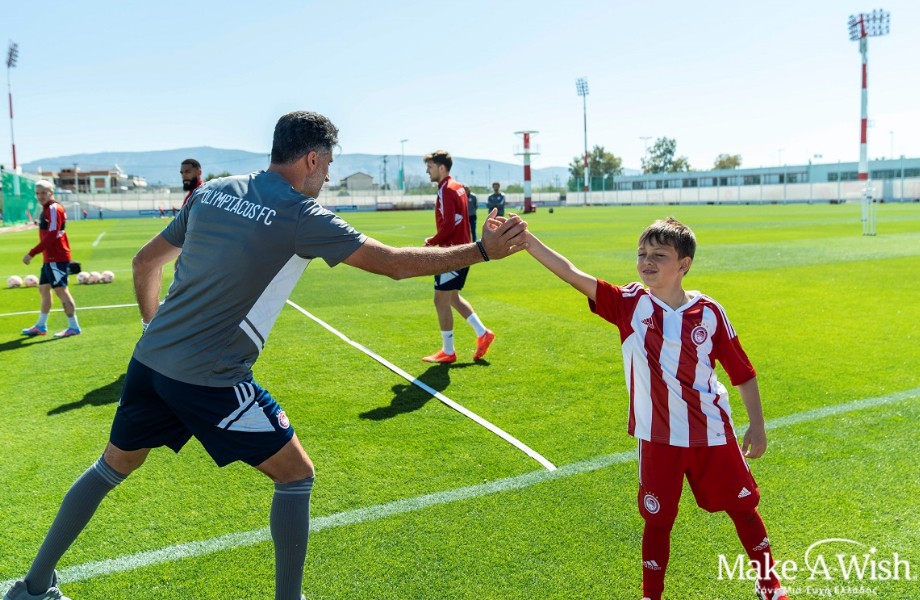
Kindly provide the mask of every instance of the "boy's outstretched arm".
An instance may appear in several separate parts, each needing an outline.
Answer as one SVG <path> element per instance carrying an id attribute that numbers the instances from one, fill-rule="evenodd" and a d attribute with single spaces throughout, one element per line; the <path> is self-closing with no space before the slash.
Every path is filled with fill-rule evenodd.
<path id="1" fill-rule="evenodd" d="M 544 266 L 564 281 L 586 296 L 592 301 L 596 300 L 597 281 L 595 277 L 583 272 L 576 267 L 567 259 L 541 242 L 538 238 L 528 230 L 526 234 L 528 244 L 527 251 Z"/>
<path id="2" fill-rule="evenodd" d="M 765 424 L 760 394 L 756 378 L 755 377 L 737 386 L 748 414 L 749 424 L 742 443 L 742 451 L 745 457 L 752 458 L 759 458 L 765 453 L 767 445 L 767 439 L 765 431 Z"/>

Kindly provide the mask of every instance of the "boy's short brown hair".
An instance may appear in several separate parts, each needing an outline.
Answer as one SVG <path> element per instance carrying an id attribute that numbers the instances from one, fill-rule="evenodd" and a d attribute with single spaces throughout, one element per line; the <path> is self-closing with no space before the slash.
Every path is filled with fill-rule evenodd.
<path id="1" fill-rule="evenodd" d="M 446 169 L 449 173 L 453 162 L 450 153 L 444 150 L 438 150 L 424 156 L 424 162 L 432 162 L 437 165 L 444 165 Z"/>
<path id="2" fill-rule="evenodd" d="M 651 242 L 661 245 L 669 245 L 677 250 L 679 258 L 687 257 L 694 258 L 696 247 L 696 237 L 691 229 L 673 217 L 669 217 L 665 219 L 659 219 L 646 228 L 640 236 L 639 243 L 641 245 L 647 242 Z"/>

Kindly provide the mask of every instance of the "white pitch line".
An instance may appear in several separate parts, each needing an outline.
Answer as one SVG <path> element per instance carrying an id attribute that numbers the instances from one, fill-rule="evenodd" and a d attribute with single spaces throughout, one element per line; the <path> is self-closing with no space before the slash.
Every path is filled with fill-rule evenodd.
<path id="1" fill-rule="evenodd" d="M 122 304 L 98 306 L 77 306 L 78 311 L 121 308 L 138 307 L 137 302 L 132 304 Z M 26 311 L 0 314 L 0 318 L 4 317 L 25 315 L 34 314 L 40 314 L 39 310 L 34 310 L 32 311 Z M 63 309 L 57 308 L 50 312 L 63 312 Z"/>
<path id="2" fill-rule="evenodd" d="M 311 519 L 310 529 L 314 532 L 337 527 L 364 523 L 396 515 L 422 510 L 426 508 L 532 486 L 537 484 L 590 472 L 635 460 L 637 455 L 634 449 L 565 465 L 553 471 L 542 470 L 481 484 L 454 489 L 343 512 Z M 62 582 L 74 582 L 115 573 L 134 570 L 180 559 L 198 556 L 266 542 L 272 538 L 268 527 L 234 533 L 199 541 L 185 543 L 106 560 L 95 561 L 61 569 L 60 574 Z M 806 411 L 766 421 L 766 428 L 771 430 L 877 406 L 896 403 L 920 397 L 920 387 L 884 396 L 853 401 L 848 403 Z M 0 591 L 9 588 L 15 581 L 0 581 Z"/>
<path id="3" fill-rule="evenodd" d="M 513 445 L 538 462 L 549 471 L 556 470 L 555 465 L 525 444 L 495 425 L 462 406 L 403 370 L 384 358 L 360 344 L 352 340 L 325 322 L 290 300 L 286 300 L 288 304 L 332 333 L 347 343 L 374 359 L 411 383 L 422 389 L 446 405 L 474 421 Z"/>
<path id="4" fill-rule="evenodd" d="M 93 243 L 92 242 L 92 247 L 97 247 L 101 240 L 105 234 L 105 232 L 103 232 L 99 234 L 99 235 Z"/>

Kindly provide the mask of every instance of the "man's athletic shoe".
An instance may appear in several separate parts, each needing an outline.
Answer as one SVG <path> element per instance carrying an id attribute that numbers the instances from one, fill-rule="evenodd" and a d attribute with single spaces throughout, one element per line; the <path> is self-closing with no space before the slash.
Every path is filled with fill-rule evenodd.
<path id="1" fill-rule="evenodd" d="M 457 358 L 455 353 L 451 354 L 447 354 L 442 351 L 444 350 L 439 350 L 438 352 L 432 355 L 424 357 L 422 360 L 426 362 L 435 363 L 451 363 L 455 362 Z"/>
<path id="2" fill-rule="evenodd" d="M 38 336 L 43 336 L 47 334 L 47 328 L 43 327 L 34 326 L 29 328 L 21 330 L 22 335 L 33 337 Z"/>
<path id="3" fill-rule="evenodd" d="M 56 570 L 52 579 L 52 587 L 40 594 L 36 595 L 30 594 L 24 580 L 19 580 L 10 588 L 4 596 L 2 600 L 70 600 L 70 598 L 64 596 L 57 586 L 58 579 Z"/>
<path id="4" fill-rule="evenodd" d="M 790 600 L 790 599 L 786 592 L 782 587 L 768 590 L 770 591 L 761 589 L 759 585 L 755 585 L 755 592 L 758 600 Z"/>
<path id="5" fill-rule="evenodd" d="M 64 338 L 79 335 L 82 333 L 81 329 L 69 327 L 65 330 L 54 334 L 53 337 L 56 338 Z"/>
<path id="6" fill-rule="evenodd" d="M 496 335 L 490 330 L 487 330 L 483 335 L 478 337 L 476 341 L 476 350 L 474 354 L 474 360 L 479 360 L 485 355 Z"/>

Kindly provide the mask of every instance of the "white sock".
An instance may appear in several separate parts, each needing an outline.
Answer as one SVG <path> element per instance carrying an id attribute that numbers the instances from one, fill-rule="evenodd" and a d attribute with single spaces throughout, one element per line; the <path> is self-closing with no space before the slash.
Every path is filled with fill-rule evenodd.
<path id="1" fill-rule="evenodd" d="M 42 313 L 41 312 L 35 327 L 44 328 L 47 326 L 47 322 L 49 317 L 49 313 Z"/>
<path id="2" fill-rule="evenodd" d="M 73 317 L 67 317 L 69 327 L 75 329 L 80 329 L 78 323 L 77 318 L 75 313 Z"/>
<path id="3" fill-rule="evenodd" d="M 455 354 L 453 331 L 441 331 L 442 339 L 442 351 L 446 354 Z"/>
<path id="4" fill-rule="evenodd" d="M 472 313 L 466 320 L 474 329 L 477 337 L 481 337 L 487 330 L 481 321 L 476 313 Z"/>

